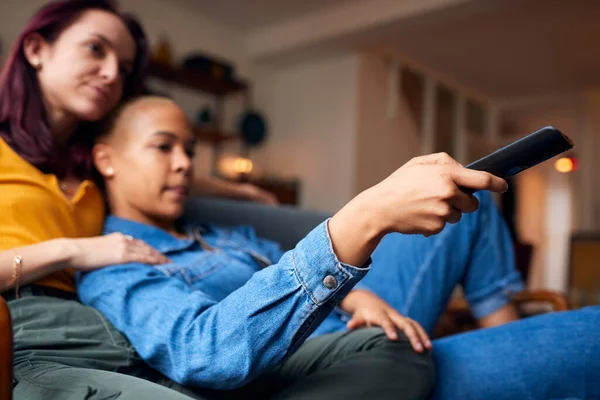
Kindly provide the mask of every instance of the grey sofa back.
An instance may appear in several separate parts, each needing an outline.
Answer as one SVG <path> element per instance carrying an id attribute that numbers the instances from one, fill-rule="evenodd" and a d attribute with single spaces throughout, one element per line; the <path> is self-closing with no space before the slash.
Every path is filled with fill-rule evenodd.
<path id="1" fill-rule="evenodd" d="M 274 207 L 252 202 L 198 197 L 189 200 L 184 217 L 201 222 L 208 222 L 226 226 L 239 225 L 252 225 L 260 236 L 277 242 L 286 250 L 293 248 L 296 244 L 300 240 L 316 226 L 327 218 L 328 214 L 304 210 L 288 206 L 282 206 Z"/>

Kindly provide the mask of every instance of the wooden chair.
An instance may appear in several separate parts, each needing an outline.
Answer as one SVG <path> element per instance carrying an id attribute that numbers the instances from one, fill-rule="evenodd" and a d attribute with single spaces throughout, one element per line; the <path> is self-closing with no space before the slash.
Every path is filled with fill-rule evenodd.
<path id="1" fill-rule="evenodd" d="M 433 335 L 434 339 L 479 328 L 477 323 L 470 310 L 468 303 L 462 297 L 451 301 L 435 328 Z M 527 312 L 523 311 L 527 306 L 535 304 L 545 304 L 544 312 L 551 311 L 566 311 L 570 309 L 566 296 L 562 293 L 546 290 L 526 291 L 528 290 L 516 293 L 511 298 L 512 304 L 516 306 L 522 316 L 527 316 Z"/>
<path id="2" fill-rule="evenodd" d="M 0 296 L 0 400 L 8 400 L 12 399 L 13 371 L 13 339 L 12 324 L 9 309 L 3 297 Z"/>
<path id="3" fill-rule="evenodd" d="M 600 304 L 600 232 L 572 233 L 570 244 L 570 261 L 568 277 L 568 294 L 570 303 L 575 307 L 581 307 L 591 305 Z"/>
<path id="4" fill-rule="evenodd" d="M 437 325 L 434 332 L 434 337 L 442 337 L 478 328 L 477 323 L 471 312 L 468 304 L 464 298 L 458 298 L 450 301 L 448 306 Z M 521 292 L 513 294 L 511 298 L 511 302 L 517 309 L 522 317 L 529 316 L 530 305 L 535 304 L 544 304 L 544 311 L 567 311 L 570 307 L 566 297 L 563 293 L 547 290 L 538 290 L 532 291 L 526 290 Z M 530 270 L 530 263 L 534 249 L 531 244 L 517 241 L 515 244 L 515 264 L 516 268 L 521 274 L 526 283 Z"/>

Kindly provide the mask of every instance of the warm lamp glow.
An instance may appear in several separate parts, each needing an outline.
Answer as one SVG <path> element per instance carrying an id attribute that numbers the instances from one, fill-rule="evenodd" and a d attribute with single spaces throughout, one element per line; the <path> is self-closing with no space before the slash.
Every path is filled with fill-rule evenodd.
<path id="1" fill-rule="evenodd" d="M 578 166 L 577 159 L 576 159 L 572 157 L 565 157 L 558 159 L 555 163 L 555 169 L 559 172 L 564 173 L 568 173 L 576 170 Z"/>
<path id="2" fill-rule="evenodd" d="M 246 158 L 241 157 L 237 157 L 234 161 L 234 163 L 233 167 L 235 172 L 239 174 L 248 174 L 252 172 L 253 168 L 253 164 L 251 160 Z"/>
<path id="3" fill-rule="evenodd" d="M 219 158 L 218 163 L 218 170 L 220 175 L 226 178 L 231 179 L 236 179 L 243 175 L 249 175 L 255 169 L 253 163 L 250 159 L 236 155 L 224 155 Z"/>

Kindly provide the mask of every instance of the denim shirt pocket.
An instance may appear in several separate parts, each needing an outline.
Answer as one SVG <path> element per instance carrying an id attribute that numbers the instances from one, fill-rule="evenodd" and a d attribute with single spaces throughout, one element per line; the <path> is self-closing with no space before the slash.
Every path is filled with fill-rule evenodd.
<path id="1" fill-rule="evenodd" d="M 195 289 L 202 289 L 201 283 L 204 279 L 217 273 L 227 266 L 226 259 L 226 255 L 218 250 L 192 254 L 184 260 L 177 260 L 174 263 L 154 266 L 168 276 L 181 279 L 189 286 Z"/>
<path id="2" fill-rule="evenodd" d="M 181 266 L 176 263 L 171 263 L 167 264 L 155 265 L 153 267 L 156 269 L 160 271 L 167 276 L 172 277 L 170 276 L 175 276 L 182 268 Z"/>

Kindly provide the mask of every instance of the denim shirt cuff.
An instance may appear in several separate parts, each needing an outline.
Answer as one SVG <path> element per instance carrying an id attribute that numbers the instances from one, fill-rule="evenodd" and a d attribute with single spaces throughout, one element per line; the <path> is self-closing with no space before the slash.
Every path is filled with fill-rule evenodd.
<path id="1" fill-rule="evenodd" d="M 339 302 L 366 274 L 371 268 L 371 258 L 361 268 L 340 262 L 333 250 L 328 228 L 328 219 L 311 231 L 296 247 L 293 252 L 294 270 L 304 289 L 316 305 L 332 300 Z"/>

